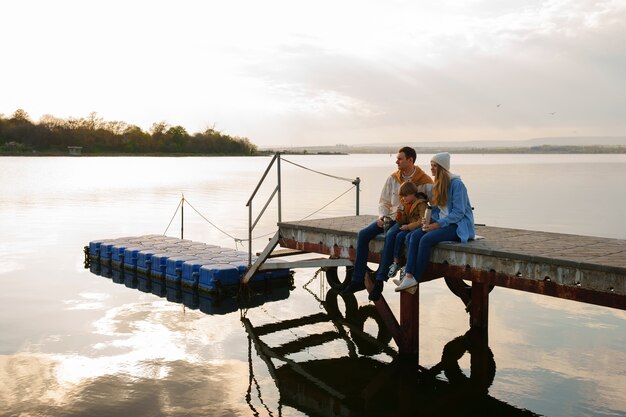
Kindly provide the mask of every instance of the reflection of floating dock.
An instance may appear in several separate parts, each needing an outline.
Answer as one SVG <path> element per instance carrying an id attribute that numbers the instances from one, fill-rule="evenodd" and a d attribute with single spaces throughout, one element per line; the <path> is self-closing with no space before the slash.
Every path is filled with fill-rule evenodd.
<path id="1" fill-rule="evenodd" d="M 283 300 L 289 297 L 291 289 L 291 278 L 278 283 L 276 279 L 271 281 L 271 286 L 266 286 L 267 282 L 260 282 L 253 284 L 252 288 L 259 291 L 248 291 L 237 297 L 224 294 L 214 294 L 183 286 L 178 283 L 169 281 L 127 270 L 112 268 L 110 264 L 104 263 L 92 262 L 89 266 L 90 271 L 94 274 L 110 279 L 115 283 L 146 293 L 150 293 L 174 303 L 182 304 L 186 307 L 193 310 L 199 310 L 204 313 L 212 315 L 221 315 L 231 313 L 244 308 L 253 308 L 269 302 Z"/>
<path id="2" fill-rule="evenodd" d="M 113 268 L 133 271 L 167 281 L 202 290 L 212 292 L 222 287 L 239 285 L 241 277 L 248 267 L 248 253 L 198 242 L 159 235 L 145 235 L 112 239 L 91 241 L 86 249 L 89 260 L 104 264 L 110 264 Z M 275 279 L 283 279 L 289 276 L 289 269 L 275 269 L 271 271 L 259 272 L 253 276 L 253 282 Z M 279 262 L 279 260 L 269 260 L 268 262 Z"/>

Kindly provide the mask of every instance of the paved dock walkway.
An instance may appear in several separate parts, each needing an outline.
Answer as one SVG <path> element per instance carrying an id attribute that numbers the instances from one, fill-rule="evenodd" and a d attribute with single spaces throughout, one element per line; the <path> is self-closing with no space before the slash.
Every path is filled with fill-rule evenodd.
<path id="1" fill-rule="evenodd" d="M 626 310 L 626 240 L 484 226 L 478 226 L 475 233 L 482 238 L 467 243 L 443 242 L 433 249 L 428 279 L 446 276 L 461 276 L 465 279 L 484 282 L 495 285 Z M 357 233 L 377 217 L 370 215 L 362 215 L 278 223 L 281 237 L 280 246 L 329 255 L 334 257 L 354 259 Z M 370 244 L 369 262 L 378 262 L 384 239 L 380 236 Z"/>

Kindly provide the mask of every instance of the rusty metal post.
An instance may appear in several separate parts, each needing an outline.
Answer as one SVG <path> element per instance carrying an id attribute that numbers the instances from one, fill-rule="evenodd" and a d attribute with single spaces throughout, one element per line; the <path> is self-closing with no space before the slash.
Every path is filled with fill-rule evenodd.
<path id="1" fill-rule="evenodd" d="M 415 295 L 405 290 L 401 292 L 400 307 L 400 326 L 403 337 L 403 343 L 399 347 L 400 354 L 408 354 L 415 355 L 417 361 L 419 357 L 419 283 L 416 287 Z"/>
<path id="2" fill-rule="evenodd" d="M 470 324 L 472 328 L 475 327 L 481 328 L 486 330 L 488 326 L 488 316 L 489 294 L 489 281 L 486 273 L 479 273 L 472 283 L 472 303 L 470 311 Z"/>
<path id="3" fill-rule="evenodd" d="M 490 375 L 493 371 L 490 366 L 492 364 L 493 358 L 488 346 L 488 332 L 487 328 L 472 328 L 467 335 L 470 339 L 471 353 L 470 363 L 471 373 L 471 380 L 475 387 L 477 389 L 486 393 L 491 380 Z"/>
<path id="4" fill-rule="evenodd" d="M 399 347 L 406 345 L 405 336 L 393 312 L 390 308 L 383 296 L 374 303 L 380 316 L 388 330 Z M 370 273 L 366 273 L 364 282 L 368 292 L 371 292 L 374 286 L 374 279 Z M 402 351 L 407 349 L 401 348 Z"/>

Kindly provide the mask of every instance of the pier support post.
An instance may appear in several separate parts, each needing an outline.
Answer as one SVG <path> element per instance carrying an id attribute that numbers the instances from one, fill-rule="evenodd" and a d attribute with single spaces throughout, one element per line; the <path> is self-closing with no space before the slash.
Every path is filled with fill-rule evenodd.
<path id="1" fill-rule="evenodd" d="M 472 328 L 476 327 L 486 330 L 488 326 L 489 285 L 489 281 L 485 274 L 481 273 L 473 280 L 471 293 L 472 295 L 470 313 L 470 324 Z"/>
<path id="2" fill-rule="evenodd" d="M 397 319 L 384 298 L 382 297 L 374 303 L 385 325 L 398 345 L 399 353 L 410 360 L 414 360 L 417 366 L 418 361 L 419 339 L 419 284 L 408 291 L 402 291 L 400 295 L 400 317 L 399 324 Z M 365 285 L 368 292 L 371 292 L 374 286 L 374 279 L 367 273 L 365 279 Z"/>
<path id="3" fill-rule="evenodd" d="M 414 294 L 408 291 L 402 291 L 400 295 L 400 326 L 403 337 L 403 343 L 399 347 L 399 352 L 402 354 L 410 354 L 415 356 L 416 360 L 418 360 L 419 345 L 419 284 L 414 288 L 416 289 Z"/>
<path id="4" fill-rule="evenodd" d="M 482 391 L 480 394 L 487 394 L 488 387 L 491 385 L 495 371 L 495 364 L 493 361 L 493 355 L 488 345 L 488 332 L 487 328 L 471 328 L 467 335 L 470 339 L 470 345 L 472 348 L 470 361 L 471 375 L 471 379 L 476 389 Z"/>

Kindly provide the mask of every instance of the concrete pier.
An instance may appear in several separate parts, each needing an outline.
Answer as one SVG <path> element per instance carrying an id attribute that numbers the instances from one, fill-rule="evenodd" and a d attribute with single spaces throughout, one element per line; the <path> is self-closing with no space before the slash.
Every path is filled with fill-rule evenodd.
<path id="1" fill-rule="evenodd" d="M 443 242 L 436 246 L 431 253 L 431 263 L 424 278 L 425 281 L 443 277 L 451 290 L 469 307 L 472 326 L 487 328 L 489 292 L 494 286 L 498 286 L 608 307 L 626 310 L 626 240 L 494 227 L 478 226 L 476 232 L 478 238 L 465 244 L 453 242 Z M 377 216 L 363 215 L 278 223 L 280 235 L 279 246 L 328 255 L 335 258 L 344 258 L 354 260 L 357 234 L 363 228 L 375 220 Z M 401 349 L 405 351 L 416 351 L 418 339 L 416 320 L 419 310 L 419 297 L 404 291 L 401 296 L 401 319 L 399 325 L 382 297 L 376 304 Z M 379 262 L 384 241 L 381 235 L 370 243 L 369 262 Z M 472 286 L 467 285 L 465 281 L 471 281 Z"/>

